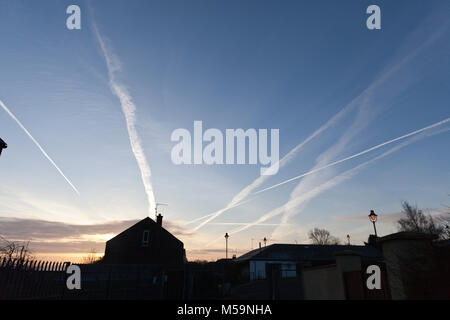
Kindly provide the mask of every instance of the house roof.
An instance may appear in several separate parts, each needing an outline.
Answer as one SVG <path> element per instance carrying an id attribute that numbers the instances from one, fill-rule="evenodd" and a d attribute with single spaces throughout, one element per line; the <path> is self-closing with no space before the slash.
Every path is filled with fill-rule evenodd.
<path id="1" fill-rule="evenodd" d="M 428 240 L 430 241 L 437 238 L 437 237 L 438 236 L 429 234 L 417 232 L 406 232 L 402 231 L 404 232 L 399 232 L 387 235 L 383 237 L 379 237 L 377 240 L 378 243 L 395 240 Z"/>
<path id="2" fill-rule="evenodd" d="M 315 245 L 293 244 L 273 244 L 266 247 L 255 249 L 235 259 L 237 262 L 241 262 L 251 260 L 277 260 L 306 261 L 324 261 L 335 260 L 335 253 L 344 251 L 345 250 L 351 250 L 360 253 L 362 258 L 381 258 L 381 252 L 377 248 L 370 246 L 340 245 Z"/>
<path id="3" fill-rule="evenodd" d="M 122 237 L 125 236 L 128 231 L 138 226 L 139 225 L 145 224 L 149 226 L 154 228 L 154 227 L 158 226 L 156 222 L 152 219 L 149 217 L 147 217 L 142 220 L 136 223 L 120 233 L 114 237 L 107 241 L 107 243 L 111 241 L 117 240 Z M 164 235 L 172 238 L 176 240 L 182 244 L 183 246 L 183 242 L 181 241 L 173 235 L 163 227 L 159 226 L 160 229 Z"/>

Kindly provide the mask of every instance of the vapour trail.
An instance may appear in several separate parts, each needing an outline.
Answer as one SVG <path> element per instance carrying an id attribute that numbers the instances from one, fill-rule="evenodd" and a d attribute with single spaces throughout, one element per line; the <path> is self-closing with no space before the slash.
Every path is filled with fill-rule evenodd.
<path id="1" fill-rule="evenodd" d="M 338 175 L 332 178 L 307 192 L 291 199 L 281 206 L 276 208 L 265 214 L 253 222 L 228 232 L 230 235 L 238 233 L 256 225 L 259 225 L 272 218 L 281 214 L 287 210 L 292 210 L 306 203 L 323 192 L 338 185 L 339 184 L 351 178 L 369 164 L 385 157 L 414 142 L 415 142 L 422 138 L 421 136 L 416 136 L 418 137 L 406 141 L 399 145 L 393 147 L 384 153 Z M 222 239 L 222 237 L 220 237 L 210 242 L 211 244 Z M 437 134 L 450 130 L 450 128 L 434 133 Z"/>
<path id="2" fill-rule="evenodd" d="M 265 182 L 270 176 L 265 175 L 261 175 L 251 183 L 240 191 L 225 207 L 210 214 L 197 218 L 186 223 L 189 224 L 203 219 L 208 218 L 192 230 L 196 231 L 220 215 L 224 212 L 244 203 L 242 200 L 248 196 L 255 189 Z M 312 134 L 288 152 L 283 158 L 278 161 L 280 168 L 290 162 L 301 149 L 309 142 L 337 122 L 348 112 L 354 107 L 356 106 L 356 98 L 352 102 L 342 109 Z"/>
<path id="3" fill-rule="evenodd" d="M 398 141 L 442 125 L 449 122 L 450 118 L 448 118 L 434 124 L 409 133 L 374 146 L 365 150 L 345 158 L 307 172 L 271 186 L 252 193 L 246 192 L 246 196 L 254 196 L 267 191 L 278 187 L 306 176 L 355 158 L 380 148 Z M 206 216 L 201 217 L 189 222 L 187 224 L 209 217 L 211 217 L 193 229 L 194 232 L 222 213 L 228 210 L 239 206 L 250 201 L 251 199 L 244 201 L 232 201 L 247 189 L 254 189 L 249 186 L 255 186 L 261 184 L 264 180 L 262 178 L 267 176 L 261 176 L 252 183 L 252 184 L 243 189 L 226 207 Z M 301 144 L 299 146 L 310 140 L 310 137 Z M 289 152 L 285 157 L 291 154 Z"/>
<path id="4" fill-rule="evenodd" d="M 303 177 L 317 172 L 336 165 L 354 158 L 358 157 L 382 147 L 418 134 L 437 127 L 449 122 L 450 122 L 450 118 L 448 118 L 428 126 L 393 139 L 382 143 L 350 156 L 340 160 L 333 162 L 329 164 L 307 172 L 298 176 L 289 179 L 275 185 L 271 186 L 250 194 L 250 196 L 255 196 L 266 191 L 276 188 L 280 186 L 299 179 Z M 252 197 L 244 201 L 233 204 L 229 209 L 237 207 L 254 199 L 256 197 Z M 281 214 L 282 210 L 276 214 L 276 215 Z"/>
<path id="5" fill-rule="evenodd" d="M 417 48 L 411 52 L 410 52 L 397 63 L 386 70 L 369 86 L 365 89 L 348 104 L 337 113 L 311 135 L 295 147 L 279 161 L 279 166 L 280 168 L 292 160 L 303 146 L 331 127 L 347 114 L 349 112 L 356 108 L 364 97 L 371 94 L 372 90 L 383 84 L 386 80 L 406 65 L 424 49 L 434 42 L 440 35 L 442 31 L 447 29 L 443 28 L 441 29 L 443 30 L 435 34 Z M 240 201 L 252 194 L 251 192 L 262 184 L 270 176 L 260 176 L 243 189 L 223 208 L 212 213 L 195 219 L 188 222 L 188 224 L 204 219 L 207 219 L 192 230 L 196 231 L 211 221 L 230 209 L 240 205 Z"/>
<path id="6" fill-rule="evenodd" d="M 216 213 L 213 213 L 206 215 L 192 220 L 184 223 L 186 225 L 191 224 L 195 222 L 199 221 L 203 219 L 205 219 L 214 215 Z"/>
<path id="7" fill-rule="evenodd" d="M 271 186 L 258 191 L 251 195 L 256 195 L 261 193 L 278 187 L 285 184 L 299 179 L 305 176 L 312 174 L 330 167 L 360 156 L 380 148 L 387 145 L 406 138 L 442 125 L 449 122 L 450 118 L 446 119 L 431 125 L 404 135 L 377 145 L 355 154 L 340 160 L 331 163 L 313 170 L 307 172 Z"/>
<path id="8" fill-rule="evenodd" d="M 310 200 L 326 190 L 327 190 L 350 178 L 352 176 L 360 169 L 369 163 L 373 161 L 373 159 L 346 171 L 332 178 L 307 192 L 303 193 L 296 197 L 291 199 L 284 204 L 272 210 L 250 223 L 241 227 L 232 230 L 227 234 L 232 235 L 241 232 L 250 228 L 256 225 L 263 223 L 268 220 L 282 214 L 286 209 L 291 208 L 296 208 Z M 211 244 L 222 239 L 221 237 L 209 242 Z"/>
<path id="9" fill-rule="evenodd" d="M 450 130 L 450 127 L 444 127 L 439 130 L 435 130 L 430 132 L 422 132 L 421 134 L 413 136 L 410 138 L 398 144 L 382 154 L 374 158 L 363 164 L 365 166 L 372 162 L 385 157 L 392 153 L 397 151 L 410 144 L 420 140 L 426 137 L 436 135 Z M 288 224 L 289 219 L 303 211 L 304 207 L 307 202 L 304 202 L 302 208 L 298 209 L 294 207 L 285 207 L 285 211 L 283 216 L 280 222 L 282 224 Z M 286 233 L 286 232 L 281 229 L 282 226 L 277 226 L 272 232 L 271 237 L 276 237 L 277 235 L 281 236 Z M 361 166 L 358 170 L 363 168 Z M 291 195 L 294 194 L 295 190 Z"/>
<path id="10" fill-rule="evenodd" d="M 42 153 L 50 162 L 67 182 L 71 187 L 78 195 L 80 194 L 78 190 L 57 165 L 31 134 L 15 116 L 0 99 L 0 105 L 8 114 L 22 129 L 34 143 L 39 149 Z"/>
<path id="11" fill-rule="evenodd" d="M 106 45 L 95 23 L 93 23 L 94 32 L 99 43 L 105 59 L 108 71 L 110 88 L 112 92 L 120 101 L 121 107 L 125 118 L 131 147 L 140 171 L 141 177 L 147 197 L 149 205 L 149 214 L 152 214 L 156 206 L 156 203 L 151 180 L 151 171 L 138 134 L 136 128 L 136 107 L 130 95 L 125 87 L 116 80 L 115 73 L 120 70 L 120 61 L 110 49 Z"/>
<path id="12" fill-rule="evenodd" d="M 251 224 L 248 222 L 222 222 L 216 223 L 214 222 L 210 224 L 213 225 L 246 225 Z M 261 226 L 279 226 L 283 224 L 277 223 L 260 223 L 254 225 Z"/>

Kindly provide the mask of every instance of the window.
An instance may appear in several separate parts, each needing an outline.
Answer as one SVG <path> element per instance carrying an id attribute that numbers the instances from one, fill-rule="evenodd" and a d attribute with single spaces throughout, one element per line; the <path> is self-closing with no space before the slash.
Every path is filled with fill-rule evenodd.
<path id="1" fill-rule="evenodd" d="M 145 230 L 143 231 L 142 240 L 142 245 L 143 247 L 147 247 L 149 243 L 149 230 Z"/>
<path id="2" fill-rule="evenodd" d="M 281 267 L 281 274 L 282 278 L 295 278 L 297 277 L 296 266 L 295 264 L 288 263 L 286 264 L 282 264 Z"/>

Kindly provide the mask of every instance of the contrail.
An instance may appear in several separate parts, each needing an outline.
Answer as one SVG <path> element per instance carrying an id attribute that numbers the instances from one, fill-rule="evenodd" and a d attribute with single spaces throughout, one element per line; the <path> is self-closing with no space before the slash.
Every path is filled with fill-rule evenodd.
<path id="1" fill-rule="evenodd" d="M 384 71 L 382 75 L 376 79 L 375 79 L 373 83 L 365 89 L 356 97 L 342 109 L 306 139 L 295 147 L 279 161 L 280 168 L 284 165 L 291 161 L 303 146 L 331 127 L 349 112 L 358 106 L 359 103 L 376 88 L 383 84 L 387 79 L 395 74 L 413 59 L 425 48 L 435 41 L 438 37 L 440 33 L 437 33 L 430 38 L 413 51 L 411 51 L 390 69 Z M 197 230 L 230 209 L 240 205 L 241 200 L 249 196 L 253 190 L 260 186 L 270 176 L 260 176 L 242 190 L 223 208 L 205 216 L 200 217 L 187 223 L 188 224 L 201 220 L 207 219 L 193 229 Z"/>
<path id="2" fill-rule="evenodd" d="M 209 217 L 214 215 L 216 213 L 212 213 L 207 215 L 206 215 L 192 220 L 184 223 L 186 225 L 196 222 Z"/>
<path id="3" fill-rule="evenodd" d="M 252 193 L 246 191 L 251 190 L 255 187 L 261 184 L 266 176 L 261 176 L 250 185 L 245 188 L 236 196 L 233 199 L 226 207 L 208 215 L 198 218 L 187 223 L 188 224 L 204 219 L 210 217 L 192 230 L 196 231 L 210 221 L 229 209 L 237 207 L 252 200 L 254 198 L 243 201 L 232 201 L 236 199 L 242 199 L 245 190 L 245 197 L 249 195 L 253 196 L 278 187 L 306 176 L 336 165 L 354 158 L 358 157 L 375 150 L 398 141 L 442 125 L 449 122 L 450 118 L 446 119 L 431 125 L 390 140 L 377 145 L 355 154 L 345 158 L 307 172 L 271 186 Z M 322 127 L 298 146 L 302 146 L 309 141 L 315 136 L 317 132 L 321 132 L 323 128 L 330 125 L 330 120 Z M 291 152 L 298 148 L 296 147 L 283 158 L 280 162 L 286 157 L 290 158 L 293 156 Z"/>
<path id="4" fill-rule="evenodd" d="M 80 194 L 78 190 L 66 176 L 47 153 L 36 140 L 30 133 L 15 116 L 0 99 L 0 105 L 8 114 L 23 130 L 34 143 L 40 150 L 45 157 L 46 157 L 62 176 L 68 183 L 72 188 L 78 195 Z"/>
<path id="5" fill-rule="evenodd" d="M 291 199 L 281 206 L 274 209 L 265 214 L 253 222 L 238 228 L 232 230 L 227 234 L 232 235 L 241 232 L 250 228 L 256 225 L 263 223 L 268 220 L 282 214 L 288 208 L 295 208 L 310 200 L 324 191 L 333 187 L 337 185 L 343 181 L 349 179 L 356 171 L 373 160 L 370 160 L 354 168 L 348 170 L 342 173 L 314 188 L 309 191 Z M 211 244 L 217 242 L 223 238 L 221 237 L 209 242 Z"/>
<path id="6" fill-rule="evenodd" d="M 313 170 L 307 172 L 298 176 L 294 177 L 272 186 L 258 191 L 249 195 L 253 196 L 275 188 L 288 183 L 299 179 L 305 176 L 312 174 L 343 162 L 357 157 L 375 150 L 387 145 L 395 142 L 412 136 L 437 127 L 449 122 L 450 122 L 450 118 L 445 119 L 436 123 L 415 131 L 409 133 L 382 143 L 350 156 Z M 244 201 L 235 203 L 226 210 L 237 207 L 254 199 L 256 197 L 252 197 Z M 282 213 L 284 209 L 282 208 L 277 208 L 275 213 L 273 214 L 277 215 Z M 258 221 L 259 223 L 264 221 Z M 386 153 L 382 155 L 387 155 Z M 378 157 L 374 159 L 378 159 Z M 362 164 L 365 165 L 366 163 Z"/>
<path id="7" fill-rule="evenodd" d="M 422 139 L 428 136 L 436 135 L 450 130 L 450 127 L 446 128 L 443 128 L 440 130 L 433 131 L 429 133 L 424 132 L 411 138 L 404 141 L 391 148 L 380 155 L 360 165 L 355 168 L 358 172 L 364 167 L 368 165 L 372 162 L 374 162 L 391 154 L 401 149 L 406 146 Z M 293 210 L 296 208 L 290 207 L 285 207 L 285 213 L 282 218 L 280 222 L 282 224 L 288 224 L 289 219 L 294 216 L 300 213 L 304 208 L 299 209 L 301 210 Z M 276 237 L 277 235 L 281 236 L 287 232 L 282 230 L 282 226 L 278 226 L 272 231 L 271 237 Z M 290 195 L 294 194 L 295 191 Z M 312 200 L 308 199 L 307 201 Z"/>
<path id="8" fill-rule="evenodd" d="M 213 222 L 214 223 L 210 223 L 210 225 L 248 225 L 251 223 L 247 222 L 248 223 L 242 222 L 241 223 L 235 222 L 222 222 L 217 223 Z M 254 225 L 263 226 L 279 226 L 284 224 L 276 223 L 259 223 Z M 284 225 L 286 225 L 285 223 Z"/>
<path id="9" fill-rule="evenodd" d="M 151 171 L 138 134 L 136 128 L 136 107 L 125 87 L 116 81 L 115 77 L 115 73 L 120 70 L 120 60 L 110 51 L 109 51 L 95 23 L 93 25 L 95 34 L 103 53 L 108 71 L 109 77 L 109 83 L 112 93 L 119 98 L 123 113 L 125 117 L 130 143 L 134 155 L 140 171 L 141 177 L 147 197 L 149 205 L 149 213 L 152 214 L 156 206 L 155 198 L 151 181 Z"/>
<path id="10" fill-rule="evenodd" d="M 256 221 L 235 229 L 228 232 L 231 235 L 244 231 L 254 226 L 262 224 L 266 221 L 276 216 L 280 215 L 287 210 L 291 210 L 297 208 L 323 192 L 338 185 L 339 184 L 351 178 L 366 166 L 393 153 L 406 146 L 422 138 L 419 135 L 416 140 L 414 139 L 409 140 L 386 151 L 382 154 L 342 173 L 332 178 L 307 192 L 289 200 L 283 205 L 270 211 L 259 218 Z M 209 242 L 211 244 L 222 239 L 221 237 Z M 436 134 L 450 130 L 450 128 L 436 133 Z M 282 225 L 286 225 L 286 223 L 281 223 Z M 448 117 L 447 122 L 450 121 Z M 274 233 L 270 236 L 273 237 Z"/>
<path id="11" fill-rule="evenodd" d="M 355 154 L 340 160 L 333 162 L 329 164 L 307 172 L 284 181 L 269 187 L 265 188 L 254 193 L 251 195 L 256 195 L 261 193 L 278 187 L 285 184 L 299 179 L 305 176 L 312 174 L 330 167 L 360 156 L 380 148 L 387 145 L 406 138 L 417 134 L 433 128 L 437 127 L 449 122 L 450 118 L 446 119 L 431 125 L 404 135 L 377 145 Z"/>
<path id="12" fill-rule="evenodd" d="M 266 175 L 261 175 L 250 184 L 241 190 L 225 207 L 210 214 L 197 218 L 186 223 L 189 224 L 203 219 L 208 218 L 192 230 L 196 231 L 220 215 L 224 212 L 244 203 L 243 199 L 247 197 L 254 189 L 258 187 L 270 177 Z M 289 163 L 300 150 L 308 143 L 323 132 L 329 128 L 340 119 L 356 105 L 356 98 L 351 103 L 342 109 L 312 134 L 288 152 L 283 158 L 279 160 L 279 166 L 281 167 Z"/>

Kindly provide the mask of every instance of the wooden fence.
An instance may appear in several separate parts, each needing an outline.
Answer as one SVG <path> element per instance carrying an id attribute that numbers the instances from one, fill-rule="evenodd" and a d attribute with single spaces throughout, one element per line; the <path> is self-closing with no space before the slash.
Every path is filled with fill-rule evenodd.
<path id="1" fill-rule="evenodd" d="M 173 269 L 166 268 L 156 265 L 118 265 L 96 264 L 79 264 L 81 271 L 81 290 L 69 290 L 66 285 L 68 274 L 66 273 L 69 262 L 55 262 L 2 259 L 0 263 L 0 300 L 76 300 L 80 299 L 85 300 L 98 299 L 102 300 L 117 299 L 182 299 L 184 292 L 184 268 Z"/>
<path id="2" fill-rule="evenodd" d="M 70 263 L 66 262 L 55 262 L 28 260 L 7 259 L 0 260 L 0 299 L 62 299 L 65 288 L 66 270 Z"/>

